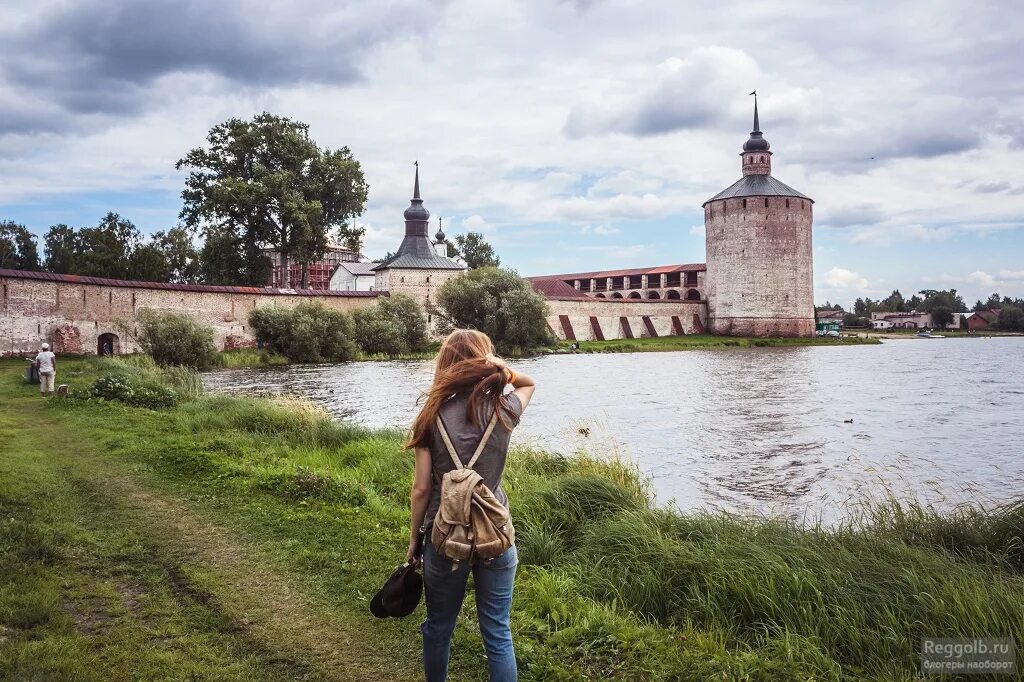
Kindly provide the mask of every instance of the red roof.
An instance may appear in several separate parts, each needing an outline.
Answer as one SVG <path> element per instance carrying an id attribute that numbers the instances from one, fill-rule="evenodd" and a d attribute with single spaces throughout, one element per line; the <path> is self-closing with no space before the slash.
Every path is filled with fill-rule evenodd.
<path id="1" fill-rule="evenodd" d="M 560 279 L 555 277 L 538 277 L 536 278 L 527 278 L 530 283 L 536 291 L 548 299 L 561 300 L 589 299 L 584 293 Z"/>
<path id="2" fill-rule="evenodd" d="M 95 277 L 44 272 L 0 269 L 0 278 L 13 278 L 127 288 L 216 293 L 232 293 L 243 294 L 324 297 L 348 297 L 357 298 L 382 296 L 388 293 L 377 291 L 338 291 L 318 289 L 279 289 L 263 287 L 210 285 L 151 282 L 112 279 Z"/>
<path id="3" fill-rule="evenodd" d="M 697 272 L 706 271 L 706 263 L 670 265 L 653 267 L 574 273 L 541 276 L 536 279 L 558 279 L 562 280 L 585 279 L 608 277 L 633 276 L 647 274 L 668 274 L 680 272 Z"/>

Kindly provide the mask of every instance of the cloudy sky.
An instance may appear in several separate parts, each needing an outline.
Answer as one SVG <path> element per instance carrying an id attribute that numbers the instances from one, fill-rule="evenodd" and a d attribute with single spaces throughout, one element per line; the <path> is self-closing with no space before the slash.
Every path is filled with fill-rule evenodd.
<path id="1" fill-rule="evenodd" d="M 772 143 L 774 176 L 815 198 L 815 297 L 847 304 L 858 295 L 883 296 L 892 289 L 959 288 L 972 301 L 993 291 L 1024 297 L 1024 4 L 1017 2 L 794 2 L 698 3 L 609 0 L 544 1 L 304 0 L 273 4 L 251 0 L 7 0 L 0 9 L 0 217 L 17 220 L 41 235 L 52 223 L 95 224 L 108 209 L 120 212 L 148 232 L 176 224 L 184 178 L 173 166 L 217 122 L 267 111 L 303 120 L 323 147 L 349 146 L 363 165 L 371 189 L 366 214 L 368 256 L 378 256 L 399 244 L 415 159 L 420 161 L 425 204 L 450 232 L 483 231 L 508 265 L 525 275 L 704 261 L 701 203 L 740 177 L 738 152 L 750 129 L 751 90 L 758 89 L 764 136 Z"/>

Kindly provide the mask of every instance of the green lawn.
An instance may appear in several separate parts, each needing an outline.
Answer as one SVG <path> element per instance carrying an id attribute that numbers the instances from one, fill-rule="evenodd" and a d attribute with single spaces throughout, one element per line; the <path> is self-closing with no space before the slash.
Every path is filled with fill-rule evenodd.
<path id="1" fill-rule="evenodd" d="M 133 387 L 159 382 L 176 388 L 178 406 L 156 410 L 85 398 L 44 400 L 19 378 L 24 361 L 0 363 L 0 680 L 127 680 L 418 679 L 419 613 L 402 621 L 377 621 L 366 610 L 367 599 L 404 553 L 411 457 L 400 449 L 401 434 L 334 423 L 319 409 L 298 401 L 203 395 L 186 372 L 163 373 L 137 358 L 125 360 L 63 360 L 58 378 L 80 395 L 101 374 L 120 375 Z M 917 675 L 920 636 L 1024 635 L 1024 504 L 942 518 L 911 506 L 872 509 L 845 529 L 800 528 L 783 521 L 673 512 L 653 506 L 648 485 L 627 464 L 584 457 L 566 458 L 520 449 L 511 454 L 506 477 L 522 560 L 512 621 L 523 680 L 911 680 Z M 481 680 L 485 666 L 470 598 L 456 631 L 452 679 Z"/>

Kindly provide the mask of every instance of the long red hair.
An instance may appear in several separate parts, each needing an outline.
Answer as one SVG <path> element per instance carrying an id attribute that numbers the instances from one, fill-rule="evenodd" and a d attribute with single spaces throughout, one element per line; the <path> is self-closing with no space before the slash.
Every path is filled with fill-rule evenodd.
<path id="1" fill-rule="evenodd" d="M 479 424 L 480 415 L 486 415 L 487 421 L 496 413 L 504 426 L 508 427 L 501 405 L 501 397 L 507 381 L 506 371 L 487 360 L 487 356 L 494 353 L 494 346 L 487 334 L 474 330 L 455 330 L 444 339 L 435 361 L 435 375 L 431 386 L 425 394 L 422 408 L 414 420 L 405 448 L 429 447 L 432 429 L 442 405 L 453 395 L 468 393 L 467 419 L 473 424 Z"/>

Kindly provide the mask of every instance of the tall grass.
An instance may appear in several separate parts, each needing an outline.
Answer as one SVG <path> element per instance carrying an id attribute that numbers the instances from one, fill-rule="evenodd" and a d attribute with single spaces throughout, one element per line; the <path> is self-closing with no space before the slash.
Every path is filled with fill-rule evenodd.
<path id="1" fill-rule="evenodd" d="M 523 567 L 513 621 L 520 653 L 534 679 L 573 679 L 569 669 L 620 679 L 911 679 L 919 667 L 920 637 L 1024 636 L 1024 500 L 994 509 L 967 507 L 946 516 L 912 504 L 893 502 L 868 507 L 841 527 L 807 526 L 781 519 L 741 517 L 718 513 L 682 513 L 656 505 L 649 482 L 630 463 L 590 456 L 569 457 L 522 449 L 511 452 L 503 485 L 509 493 Z M 302 400 L 212 395 L 181 404 L 172 414 L 181 430 L 202 442 L 185 453 L 164 447 L 156 456 L 179 476 L 207 481 L 239 496 L 270 495 L 286 506 L 299 504 L 331 510 L 319 518 L 360 518 L 373 542 L 373 553 L 404 536 L 413 457 L 401 448 L 401 432 L 371 430 L 334 421 L 323 409 Z M 139 371 L 152 371 L 145 360 L 132 361 Z"/>

